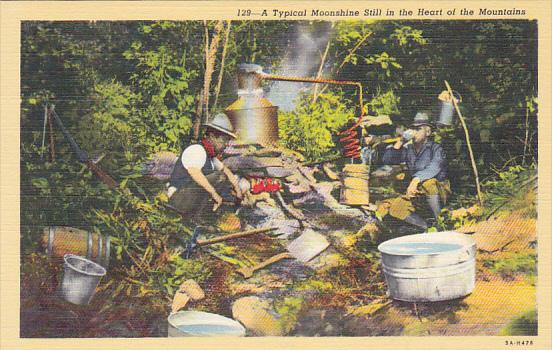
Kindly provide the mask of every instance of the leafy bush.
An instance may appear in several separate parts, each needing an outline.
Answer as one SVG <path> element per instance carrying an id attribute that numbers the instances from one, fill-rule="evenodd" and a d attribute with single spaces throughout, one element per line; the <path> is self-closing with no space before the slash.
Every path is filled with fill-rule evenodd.
<path id="1" fill-rule="evenodd" d="M 320 95 L 316 103 L 312 103 L 312 97 L 306 94 L 300 96 L 296 102 L 296 106 L 295 110 L 288 112 L 281 112 L 279 115 L 279 134 L 282 145 L 303 154 L 307 160 L 312 161 L 321 160 L 330 157 L 336 156 L 338 151 L 337 138 L 338 133 L 355 117 L 351 108 L 347 108 L 352 105 L 344 100 L 342 96 L 332 92 L 328 92 Z"/>

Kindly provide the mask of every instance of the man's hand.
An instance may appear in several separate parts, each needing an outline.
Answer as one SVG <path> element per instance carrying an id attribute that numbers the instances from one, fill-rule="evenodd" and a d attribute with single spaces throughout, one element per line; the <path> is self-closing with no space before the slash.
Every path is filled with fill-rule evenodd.
<path id="1" fill-rule="evenodd" d="M 224 166 L 223 167 L 222 171 L 226 176 L 228 180 L 231 184 L 234 190 L 237 199 L 242 200 L 243 198 L 243 194 L 240 187 L 239 186 L 238 178 L 232 172 L 228 167 Z"/>
<path id="2" fill-rule="evenodd" d="M 217 211 L 220 206 L 221 206 L 223 202 L 223 198 L 216 192 L 215 192 L 211 194 L 214 203 L 212 211 L 214 212 Z"/>
<path id="3" fill-rule="evenodd" d="M 241 189 L 238 184 L 234 184 L 233 187 L 235 194 L 236 198 L 240 200 L 240 202 L 243 198 L 243 194 L 241 190 Z"/>
<path id="4" fill-rule="evenodd" d="M 419 192 L 418 189 L 417 189 L 420 182 L 421 181 L 417 178 L 413 178 L 408 187 L 406 192 L 406 196 L 409 198 L 415 197 Z"/>
<path id="5" fill-rule="evenodd" d="M 393 146 L 393 148 L 397 150 L 401 149 L 402 145 L 403 147 L 403 142 L 402 138 L 399 138 L 399 140 L 397 140 Z"/>

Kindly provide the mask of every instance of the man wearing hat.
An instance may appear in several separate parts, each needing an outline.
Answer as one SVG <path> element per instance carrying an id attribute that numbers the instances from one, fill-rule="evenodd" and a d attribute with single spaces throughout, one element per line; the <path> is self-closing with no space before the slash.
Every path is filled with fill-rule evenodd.
<path id="1" fill-rule="evenodd" d="M 204 125 L 206 129 L 204 137 L 199 144 L 193 144 L 185 148 L 173 169 L 168 186 L 169 204 L 175 208 L 183 215 L 192 214 L 202 214 L 211 198 L 213 202 L 212 211 L 216 211 L 221 205 L 223 200 L 219 192 L 226 179 L 230 183 L 238 199 L 242 199 L 242 193 L 238 184 L 238 178 L 218 159 L 230 140 L 236 138 L 233 127 L 228 117 L 223 113 L 219 113 Z"/>
<path id="2" fill-rule="evenodd" d="M 408 131 L 393 145 L 388 147 L 383 154 L 383 163 L 389 165 L 406 163 L 411 180 L 406 191 L 405 195 L 378 203 L 376 213 L 381 219 L 388 214 L 396 218 L 424 229 L 428 227 L 426 221 L 416 213 L 416 208 L 424 197 L 435 219 L 437 219 L 441 211 L 441 204 L 446 202 L 447 196 L 450 192 L 450 186 L 447 176 L 447 164 L 445 155 L 441 145 L 429 140 L 432 130 L 428 112 L 418 112 Z"/>

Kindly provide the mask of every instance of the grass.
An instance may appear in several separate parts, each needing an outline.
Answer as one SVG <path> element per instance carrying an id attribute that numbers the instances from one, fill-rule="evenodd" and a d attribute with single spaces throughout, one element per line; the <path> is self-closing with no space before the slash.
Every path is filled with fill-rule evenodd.
<path id="1" fill-rule="evenodd" d="M 500 331 L 499 335 L 504 336 L 524 336 L 522 335 L 534 336 L 538 335 L 538 319 L 536 310 L 531 310 L 515 318 L 505 327 Z"/>
<path id="2" fill-rule="evenodd" d="M 535 253 L 526 253 L 524 254 L 517 254 L 509 257 L 501 258 L 490 258 L 489 260 L 485 261 L 483 265 L 491 271 L 500 275 L 504 279 L 511 280 L 520 275 L 525 275 L 526 278 L 532 279 L 537 273 L 536 265 L 537 263 L 537 257 Z"/>

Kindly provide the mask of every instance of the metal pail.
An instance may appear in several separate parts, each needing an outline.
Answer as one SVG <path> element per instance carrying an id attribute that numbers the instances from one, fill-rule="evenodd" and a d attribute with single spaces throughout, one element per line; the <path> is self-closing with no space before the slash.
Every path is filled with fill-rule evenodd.
<path id="1" fill-rule="evenodd" d="M 415 302 L 449 300 L 459 298 L 471 293 L 475 285 L 475 256 L 476 252 L 475 241 L 462 233 L 450 232 L 443 232 L 418 234 L 405 236 L 389 240 L 379 245 L 378 249 L 382 255 L 382 265 L 390 295 L 394 299 Z"/>
<path id="2" fill-rule="evenodd" d="M 216 314 L 197 311 L 182 311 L 172 314 L 168 318 L 168 337 L 212 336 L 231 336 L 238 337 L 245 336 L 245 328 L 238 322 L 232 319 Z"/>
<path id="3" fill-rule="evenodd" d="M 64 273 L 61 288 L 61 295 L 65 300 L 74 304 L 85 305 L 89 304 L 102 277 L 106 274 L 106 270 L 98 264 L 83 257 L 71 254 L 66 254 L 64 257 Z"/>
<path id="4" fill-rule="evenodd" d="M 440 112 L 438 121 L 436 122 L 437 126 L 441 127 L 445 127 L 453 125 L 454 119 L 455 108 L 452 101 L 444 101 L 440 100 Z M 454 98 L 458 100 L 457 104 L 461 102 L 461 96 L 457 92 L 453 92 Z"/>

